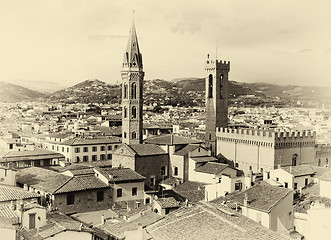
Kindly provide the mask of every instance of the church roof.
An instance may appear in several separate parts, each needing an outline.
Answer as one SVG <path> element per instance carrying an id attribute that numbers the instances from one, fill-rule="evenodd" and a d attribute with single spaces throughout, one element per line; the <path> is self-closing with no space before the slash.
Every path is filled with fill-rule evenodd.
<path id="1" fill-rule="evenodd" d="M 203 142 L 195 139 L 179 136 L 174 134 L 163 134 L 165 135 L 161 135 L 153 137 L 148 138 L 143 142 L 147 143 L 161 145 L 181 145 L 188 144 L 201 143 Z"/>

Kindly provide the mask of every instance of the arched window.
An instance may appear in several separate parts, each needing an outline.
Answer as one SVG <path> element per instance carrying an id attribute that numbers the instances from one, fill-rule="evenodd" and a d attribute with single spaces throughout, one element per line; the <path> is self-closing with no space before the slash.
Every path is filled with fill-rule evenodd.
<path id="1" fill-rule="evenodd" d="M 127 94 L 128 88 L 126 83 L 124 83 L 123 92 L 124 99 L 126 99 L 127 98 Z"/>
<path id="2" fill-rule="evenodd" d="M 326 165 L 328 165 L 329 164 L 328 159 L 327 157 L 326 159 Z"/>
<path id="3" fill-rule="evenodd" d="M 131 90 L 131 97 L 132 99 L 136 99 L 136 83 L 132 83 Z"/>
<path id="4" fill-rule="evenodd" d="M 132 139 L 136 139 L 137 137 L 136 132 L 132 132 Z"/>
<path id="5" fill-rule="evenodd" d="M 260 168 L 260 172 L 263 173 L 263 168 Z"/>
<path id="6" fill-rule="evenodd" d="M 249 166 L 249 170 L 252 170 L 252 166 Z"/>
<path id="7" fill-rule="evenodd" d="M 321 159 L 319 159 L 318 162 L 318 166 L 321 166 Z"/>
<path id="8" fill-rule="evenodd" d="M 124 136 L 122 137 L 126 138 L 126 134 L 127 136 L 126 132 L 124 132 Z"/>
<path id="9" fill-rule="evenodd" d="M 174 167 L 174 176 L 178 176 L 178 167 Z"/>
<path id="10" fill-rule="evenodd" d="M 208 78 L 208 97 L 211 98 L 213 97 L 213 76 L 211 73 Z"/>
<path id="11" fill-rule="evenodd" d="M 294 154 L 292 158 L 292 166 L 296 166 L 297 162 L 297 159 L 298 155 L 296 154 Z"/>
<path id="12" fill-rule="evenodd" d="M 134 105 L 132 108 L 132 118 L 136 118 L 137 116 L 136 108 Z"/>
<path id="13" fill-rule="evenodd" d="M 124 107 L 124 118 L 127 118 L 127 107 Z"/>
<path id="14" fill-rule="evenodd" d="M 167 167 L 163 166 L 162 165 L 160 173 L 162 176 L 166 175 L 166 168 Z"/>

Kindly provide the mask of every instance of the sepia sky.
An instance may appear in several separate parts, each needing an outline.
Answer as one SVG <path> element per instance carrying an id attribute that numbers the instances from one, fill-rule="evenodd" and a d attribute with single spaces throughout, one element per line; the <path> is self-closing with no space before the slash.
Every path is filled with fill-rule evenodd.
<path id="1" fill-rule="evenodd" d="M 0 55 L 0 81 L 17 82 L 41 81 L 56 82 L 67 87 L 87 79 L 98 79 L 110 83 L 120 82 L 121 65 L 132 21 L 132 12 L 135 8 L 135 22 L 144 64 L 145 79 L 161 78 L 167 80 L 186 77 L 204 77 L 204 62 L 207 54 L 215 55 L 218 45 L 218 58 L 231 61 L 230 79 L 245 82 L 264 82 L 282 84 L 331 86 L 331 1 L 325 0 L 314 1 L 308 0 L 213 0 L 195 1 L 181 0 L 177 1 L 135 0 L 9 0 L 0 2 L 1 30 Z"/>

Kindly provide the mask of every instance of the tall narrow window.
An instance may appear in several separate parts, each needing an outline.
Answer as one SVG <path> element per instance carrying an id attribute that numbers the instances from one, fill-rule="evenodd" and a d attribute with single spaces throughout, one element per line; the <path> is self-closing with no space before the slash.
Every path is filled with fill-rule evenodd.
<path id="1" fill-rule="evenodd" d="M 294 154 L 292 158 L 292 166 L 296 166 L 297 164 L 297 159 L 298 155 L 296 154 Z"/>
<path id="2" fill-rule="evenodd" d="M 133 82 L 131 88 L 131 97 L 132 99 L 136 99 L 136 83 Z"/>
<path id="3" fill-rule="evenodd" d="M 164 166 L 161 167 L 161 172 L 160 172 L 162 176 L 165 175 L 166 175 L 166 167 Z"/>
<path id="4" fill-rule="evenodd" d="M 136 112 L 136 108 L 134 105 L 132 108 L 132 118 L 136 118 L 137 117 L 136 114 L 137 116 Z"/>
<path id="5" fill-rule="evenodd" d="M 137 138 L 136 133 L 137 132 L 132 132 L 132 139 L 136 139 Z"/>
<path id="6" fill-rule="evenodd" d="M 127 118 L 127 107 L 124 107 L 124 118 Z"/>
<path id="7" fill-rule="evenodd" d="M 223 89 L 222 91 L 223 87 L 223 80 L 224 76 L 222 73 L 220 76 L 220 98 L 223 98 Z"/>
<path id="8" fill-rule="evenodd" d="M 175 167 L 174 170 L 174 176 L 178 176 L 178 167 Z"/>
<path id="9" fill-rule="evenodd" d="M 71 205 L 74 204 L 74 194 L 68 194 L 67 197 L 67 205 Z"/>
<path id="10" fill-rule="evenodd" d="M 125 100 L 127 97 L 127 92 L 128 88 L 126 83 L 124 83 L 124 88 L 123 86 L 124 95 L 123 93 Z"/>
<path id="11" fill-rule="evenodd" d="M 208 84 L 208 97 L 211 98 L 213 97 L 213 78 L 212 74 L 209 75 Z"/>

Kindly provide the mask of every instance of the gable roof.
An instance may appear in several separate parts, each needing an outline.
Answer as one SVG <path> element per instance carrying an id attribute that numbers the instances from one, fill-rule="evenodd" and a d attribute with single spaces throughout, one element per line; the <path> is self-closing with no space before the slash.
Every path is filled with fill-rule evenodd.
<path id="1" fill-rule="evenodd" d="M 19 223 L 19 218 L 18 216 L 13 209 L 9 206 L 5 205 L 1 205 L 0 208 L 0 227 L 11 228 L 11 226 Z"/>
<path id="2" fill-rule="evenodd" d="M 67 181 L 61 186 L 52 193 L 55 194 L 73 192 L 87 190 L 105 188 L 109 186 L 94 175 L 78 175 L 80 176 L 75 176 L 71 178 Z"/>
<path id="3" fill-rule="evenodd" d="M 225 169 L 229 167 L 229 165 L 220 163 L 208 162 L 207 163 L 195 169 L 195 171 L 204 173 L 213 174 L 217 174 L 221 172 Z"/>
<path id="4" fill-rule="evenodd" d="M 97 171 L 99 172 L 111 182 L 117 182 L 136 181 L 142 181 L 146 180 L 146 178 L 133 170 L 129 168 L 98 168 Z"/>
<path id="5" fill-rule="evenodd" d="M 153 239 L 158 240 L 169 240 L 173 239 L 180 240 L 192 239 L 193 240 L 204 239 L 217 240 L 215 239 L 234 240 L 262 240 L 266 239 L 275 240 L 289 240 L 290 238 L 281 234 L 268 229 L 239 213 L 224 209 L 223 207 L 217 207 L 209 203 L 203 202 L 190 207 L 183 207 L 171 213 L 154 223 L 146 227 L 146 232 L 150 234 Z"/>
<path id="6" fill-rule="evenodd" d="M 70 217 L 60 213 L 50 213 L 52 214 L 47 214 L 47 220 L 46 225 L 43 226 L 38 229 L 36 228 L 32 229 L 28 229 L 24 228 L 20 229 L 20 232 L 25 239 L 30 240 L 40 240 L 48 238 L 65 231 L 89 232 L 92 232 L 92 230 L 84 225 L 82 223 L 75 220 Z"/>
<path id="7" fill-rule="evenodd" d="M 293 191 L 290 189 L 273 186 L 263 181 L 259 183 L 244 191 L 234 192 L 226 196 L 213 200 L 212 202 L 216 203 L 221 206 L 224 201 L 231 204 L 236 203 L 242 206 L 244 205 L 245 194 L 247 195 L 248 201 L 248 207 L 261 211 L 265 212 L 269 212 L 275 207 L 278 202 L 284 198 Z"/>
<path id="8" fill-rule="evenodd" d="M 282 167 L 282 169 L 291 174 L 295 177 L 303 176 L 308 175 L 312 175 L 316 173 L 316 171 L 314 167 L 313 166 L 305 165 L 300 165 L 296 166 Z"/>
<path id="9" fill-rule="evenodd" d="M 60 187 L 71 178 L 71 177 L 46 169 L 39 167 L 31 167 L 27 168 L 21 169 L 17 172 L 17 183 L 22 184 L 26 184 L 35 188 L 39 190 L 42 190 L 49 193 L 52 193 Z"/>
<path id="10" fill-rule="evenodd" d="M 0 202 L 8 201 L 12 201 L 22 199 L 28 199 L 40 197 L 40 195 L 36 193 L 32 193 L 28 191 L 18 187 L 10 186 L 0 185 Z"/>
<path id="11" fill-rule="evenodd" d="M 160 146 L 153 144 L 130 144 L 132 145 L 128 145 L 137 155 L 142 156 L 156 155 L 160 155 L 167 154 Z"/>
<path id="12" fill-rule="evenodd" d="M 59 153 L 41 149 L 36 149 L 38 150 L 17 151 L 11 151 L 2 156 L 2 157 L 0 160 L 0 162 L 13 161 L 35 160 L 47 159 L 60 158 L 65 158 L 65 156 L 64 155 Z"/>
<path id="13" fill-rule="evenodd" d="M 180 136 L 173 134 L 165 134 L 163 135 L 155 136 L 148 138 L 145 141 L 144 139 L 144 143 L 156 144 L 159 145 L 182 145 L 187 144 L 202 143 L 202 141 L 190 138 L 188 138 Z"/>
<path id="14" fill-rule="evenodd" d="M 57 144 L 64 145 L 74 146 L 87 145 L 107 144 L 120 143 L 122 142 L 121 138 L 113 136 L 111 137 L 105 138 L 87 139 L 77 138 L 61 142 L 56 142 Z"/>
<path id="15" fill-rule="evenodd" d="M 199 163 L 202 162 L 208 162 L 217 161 L 218 159 L 212 156 L 201 156 L 199 157 L 191 157 L 190 159 L 194 160 L 194 161 Z"/>
<path id="16" fill-rule="evenodd" d="M 206 150 L 207 149 L 201 146 L 202 145 L 194 144 L 190 144 L 181 149 L 175 152 L 174 155 L 175 155 L 183 156 L 193 151 L 198 148 L 202 148 Z"/>

